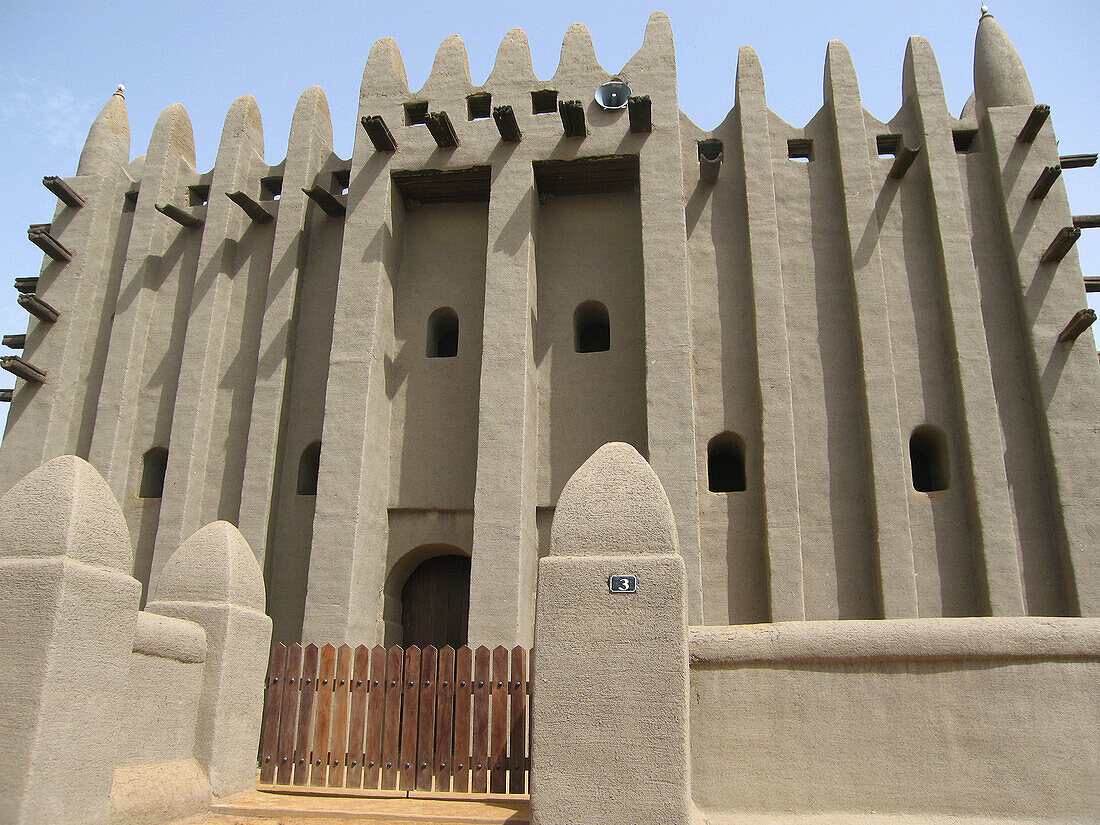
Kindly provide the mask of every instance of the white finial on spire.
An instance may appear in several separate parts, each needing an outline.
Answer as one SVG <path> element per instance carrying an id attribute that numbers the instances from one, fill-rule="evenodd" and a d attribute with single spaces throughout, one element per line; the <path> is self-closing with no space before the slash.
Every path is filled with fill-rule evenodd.
<path id="1" fill-rule="evenodd" d="M 987 16 L 992 16 L 988 6 L 983 4 L 980 9 L 981 13 L 980 18 L 983 18 Z"/>
<path id="2" fill-rule="evenodd" d="M 125 88 L 124 84 L 120 83 L 116 88 L 116 93 L 120 96 L 124 97 Z"/>

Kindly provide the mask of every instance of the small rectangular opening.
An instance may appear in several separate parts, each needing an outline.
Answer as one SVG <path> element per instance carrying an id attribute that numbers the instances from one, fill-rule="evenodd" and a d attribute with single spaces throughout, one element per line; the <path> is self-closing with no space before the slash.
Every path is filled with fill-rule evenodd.
<path id="1" fill-rule="evenodd" d="M 954 130 L 952 133 L 956 153 L 968 153 L 977 151 L 978 146 L 976 129 L 968 129 L 966 130 Z"/>
<path id="2" fill-rule="evenodd" d="M 280 199 L 283 180 L 282 176 L 273 176 L 261 179 L 261 200 L 276 201 Z"/>
<path id="3" fill-rule="evenodd" d="M 557 100 L 558 92 L 555 90 L 541 90 L 531 92 L 532 102 L 532 113 L 538 114 L 557 113 Z"/>
<path id="4" fill-rule="evenodd" d="M 791 139 L 787 141 L 788 147 L 788 159 L 809 162 L 813 160 L 813 143 L 812 139 Z"/>
<path id="5" fill-rule="evenodd" d="M 491 104 L 492 96 L 489 92 L 473 93 L 466 98 L 467 106 L 468 120 L 485 119 L 491 117 Z"/>
<path id="6" fill-rule="evenodd" d="M 877 136 L 877 149 L 879 157 L 888 157 L 895 156 L 902 144 L 902 138 L 900 134 L 885 134 Z"/>
<path id="7" fill-rule="evenodd" d="M 332 173 L 332 177 L 330 191 L 336 195 L 345 195 L 348 190 L 350 182 L 350 169 L 344 169 L 338 170 Z"/>
<path id="8" fill-rule="evenodd" d="M 130 213 L 135 212 L 139 193 L 136 189 L 125 192 L 124 201 L 122 209 L 123 213 Z"/>
<path id="9" fill-rule="evenodd" d="M 405 120 L 405 125 L 416 125 L 425 123 L 428 112 L 428 101 L 414 101 L 404 104 Z"/>
<path id="10" fill-rule="evenodd" d="M 209 199 L 210 187 L 208 184 L 188 186 L 188 206 L 199 206 L 207 204 Z"/>

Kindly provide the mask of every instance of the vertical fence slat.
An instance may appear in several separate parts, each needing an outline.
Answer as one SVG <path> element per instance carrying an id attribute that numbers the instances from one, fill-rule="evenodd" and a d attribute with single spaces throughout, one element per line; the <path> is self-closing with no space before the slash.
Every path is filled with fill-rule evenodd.
<path id="1" fill-rule="evenodd" d="M 475 652 L 473 704 L 473 749 L 471 763 L 472 774 L 471 789 L 474 793 L 488 793 L 489 710 L 490 692 L 490 651 L 484 646 L 479 646 Z"/>
<path id="2" fill-rule="evenodd" d="M 416 646 L 411 646 L 405 650 L 405 676 L 402 700 L 400 751 L 400 765 L 401 769 L 400 790 L 414 790 L 415 784 L 419 701 L 421 650 Z"/>
<path id="3" fill-rule="evenodd" d="M 365 761 L 364 737 L 366 724 L 366 716 L 369 692 L 370 672 L 369 652 L 366 646 L 360 645 L 355 649 L 350 686 L 350 715 L 348 741 L 348 761 L 345 787 L 360 788 L 363 784 L 363 772 Z"/>
<path id="4" fill-rule="evenodd" d="M 272 647 L 266 686 L 260 748 L 260 783 L 265 784 L 273 784 L 278 764 L 279 711 L 281 707 L 282 692 L 285 681 L 284 673 L 287 650 L 285 644 L 277 643 Z"/>
<path id="5" fill-rule="evenodd" d="M 331 721 L 333 697 L 333 684 L 335 675 L 336 651 L 334 645 L 326 644 L 321 648 L 320 663 L 317 680 L 317 692 L 316 709 L 314 715 L 314 736 L 313 761 L 310 784 L 314 786 L 325 786 L 328 770 L 329 733 Z"/>
<path id="6" fill-rule="evenodd" d="M 434 763 L 435 788 L 437 792 L 451 792 L 451 781 L 453 741 L 452 739 L 455 690 L 455 649 L 446 645 L 439 653 L 438 670 L 438 684 L 435 732 Z"/>
<path id="7" fill-rule="evenodd" d="M 284 687 L 279 715 L 280 719 L 280 730 L 278 746 L 278 762 L 276 778 L 277 784 L 287 785 L 291 783 L 295 761 L 294 749 L 299 698 L 299 686 L 302 657 L 302 645 L 295 643 L 289 647 L 284 674 Z"/>
<path id="8" fill-rule="evenodd" d="M 455 686 L 454 741 L 452 761 L 454 765 L 453 778 L 453 791 L 459 793 L 465 793 L 469 791 L 471 751 L 471 704 L 473 676 L 473 651 L 467 646 L 462 646 L 456 652 Z"/>
<path id="9" fill-rule="evenodd" d="M 526 717 L 527 664 L 526 649 L 516 646 L 511 652 L 511 681 L 509 692 L 511 706 L 510 731 L 509 780 L 508 792 L 512 794 L 522 794 L 525 790 L 525 775 L 527 748 Z"/>
<path id="10" fill-rule="evenodd" d="M 383 729 L 382 789 L 397 789 L 400 776 L 399 754 L 401 713 L 401 699 L 403 692 L 403 681 L 404 651 L 399 647 L 391 647 L 387 656 L 384 725 Z"/>
<path id="11" fill-rule="evenodd" d="M 332 714 L 328 749 L 329 757 L 327 783 L 328 787 L 345 787 L 348 748 L 348 721 L 351 692 L 351 668 L 353 655 L 352 648 L 344 643 L 337 650 Z"/>
<path id="12" fill-rule="evenodd" d="M 434 771 L 434 761 L 436 699 L 438 688 L 438 650 L 429 644 L 422 652 L 419 692 L 418 730 L 415 770 L 415 789 L 420 790 L 431 790 Z"/>
<path id="13" fill-rule="evenodd" d="M 378 789 L 383 761 L 382 746 L 386 706 L 385 699 L 387 691 L 387 653 L 383 646 L 376 646 L 371 650 L 366 737 L 364 759 L 364 787 L 371 789 Z"/>
<path id="14" fill-rule="evenodd" d="M 304 649 L 302 671 L 299 681 L 299 694 L 300 698 L 293 778 L 293 785 L 304 785 L 308 784 L 312 756 L 311 751 L 314 704 L 316 696 L 316 683 L 318 659 L 318 646 L 311 644 Z"/>
<path id="15" fill-rule="evenodd" d="M 507 776 L 508 758 L 507 754 L 509 719 L 508 708 L 508 685 L 510 680 L 509 653 L 505 647 L 499 646 L 493 650 L 492 700 L 491 747 L 489 763 L 491 769 L 490 778 L 490 792 L 502 794 L 507 792 Z"/>

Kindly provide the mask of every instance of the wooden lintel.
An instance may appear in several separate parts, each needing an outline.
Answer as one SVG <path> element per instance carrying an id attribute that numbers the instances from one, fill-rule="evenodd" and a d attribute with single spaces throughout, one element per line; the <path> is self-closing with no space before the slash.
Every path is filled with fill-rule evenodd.
<path id="1" fill-rule="evenodd" d="M 1044 168 L 1028 196 L 1029 199 L 1043 199 L 1048 193 L 1050 189 L 1061 174 L 1061 166 L 1049 166 Z"/>
<path id="2" fill-rule="evenodd" d="M 25 309 L 32 315 L 45 322 L 51 323 L 57 320 L 59 313 L 56 309 L 47 303 L 35 294 L 31 293 L 22 293 L 17 296 L 17 303 Z"/>
<path id="3" fill-rule="evenodd" d="M 1077 154 L 1060 156 L 1060 166 L 1065 169 L 1082 168 L 1088 168 L 1096 165 L 1098 157 L 1097 153 L 1089 154 Z"/>
<path id="4" fill-rule="evenodd" d="M 1096 312 L 1090 308 L 1086 308 L 1078 311 L 1059 335 L 1058 342 L 1069 342 L 1077 339 L 1082 332 L 1094 323 L 1096 319 Z"/>
<path id="5" fill-rule="evenodd" d="M 903 146 L 896 153 L 894 161 L 888 174 L 891 179 L 902 179 L 920 152 L 921 147 L 910 148 Z"/>
<path id="6" fill-rule="evenodd" d="M 558 108 L 566 137 L 579 138 L 587 137 L 587 131 L 583 104 L 578 99 L 568 101 L 559 101 Z"/>
<path id="7" fill-rule="evenodd" d="M 228 198 L 236 204 L 256 223 L 266 223 L 273 219 L 273 214 L 257 201 L 243 191 L 238 191 L 230 193 L 226 193 Z"/>
<path id="8" fill-rule="evenodd" d="M 0 402 L 10 403 L 13 399 L 14 389 L 0 389 Z"/>
<path id="9" fill-rule="evenodd" d="M 1080 237 L 1081 230 L 1073 226 L 1062 227 L 1041 258 L 1042 263 L 1058 262 L 1062 260 Z"/>
<path id="10" fill-rule="evenodd" d="M 0 368 L 12 373 L 18 377 L 30 382 L 39 383 L 43 383 L 46 378 L 46 372 L 36 367 L 32 364 L 19 356 L 9 355 L 4 356 L 0 356 Z"/>
<path id="11" fill-rule="evenodd" d="M 36 224 L 28 227 L 28 238 L 37 246 L 50 257 L 56 261 L 69 262 L 73 254 L 50 233 L 51 224 Z"/>
<path id="12" fill-rule="evenodd" d="M 638 134 L 652 132 L 652 108 L 650 96 L 628 96 L 628 113 L 630 132 Z"/>
<path id="13" fill-rule="evenodd" d="M 1033 141 L 1048 118 L 1050 113 L 1050 106 L 1045 104 L 1035 105 L 1023 127 L 1017 139 L 1021 143 L 1031 143 Z"/>
<path id="14" fill-rule="evenodd" d="M 204 223 L 203 219 L 192 213 L 173 204 L 155 204 L 155 209 L 177 223 L 187 228 L 196 228 Z"/>
<path id="15" fill-rule="evenodd" d="M 459 144 L 457 135 L 449 117 L 444 110 L 426 115 L 425 124 L 439 148 L 448 149 L 456 148 Z"/>
<path id="16" fill-rule="evenodd" d="M 514 110 L 510 105 L 493 107 L 493 117 L 502 140 L 511 143 L 521 142 L 522 136 Z"/>
<path id="17" fill-rule="evenodd" d="M 57 176 L 45 176 L 43 179 L 43 185 L 60 200 L 68 206 L 75 208 L 81 207 L 85 204 L 85 200 L 78 194 L 61 178 Z"/>
<path id="18" fill-rule="evenodd" d="M 36 292 L 39 280 L 37 275 L 32 277 L 26 277 L 16 278 L 14 284 L 16 290 L 22 293 L 32 293 Z"/>
<path id="19" fill-rule="evenodd" d="M 1092 228 L 1100 228 L 1100 215 L 1094 214 L 1090 215 L 1076 215 L 1072 217 L 1073 226 L 1079 229 Z"/>
<path id="20" fill-rule="evenodd" d="M 7 347 L 13 349 L 25 349 L 26 335 L 24 334 L 10 334 L 2 336 L 2 344 Z"/>
<path id="21" fill-rule="evenodd" d="M 380 115 L 361 117 L 361 123 L 376 151 L 383 151 L 392 152 L 396 150 L 397 144 L 393 135 L 381 116 Z"/>
<path id="22" fill-rule="evenodd" d="M 343 201 L 327 189 L 319 185 L 315 185 L 310 189 L 303 189 L 302 191 L 327 214 L 333 217 L 340 217 L 346 215 L 346 206 Z"/>

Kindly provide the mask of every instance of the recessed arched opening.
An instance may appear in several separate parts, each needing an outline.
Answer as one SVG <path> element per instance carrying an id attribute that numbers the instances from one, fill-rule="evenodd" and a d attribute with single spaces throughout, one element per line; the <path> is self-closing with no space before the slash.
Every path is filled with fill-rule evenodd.
<path id="1" fill-rule="evenodd" d="M 162 498 L 168 455 L 167 447 L 153 447 L 144 453 L 142 464 L 142 472 L 139 490 L 139 497 L 144 498 Z"/>
<path id="2" fill-rule="evenodd" d="M 443 647 L 448 644 L 456 648 L 466 644 L 468 632 L 470 577 L 470 558 L 457 548 L 446 545 L 427 545 L 412 551 L 391 573 L 387 594 L 388 625 L 400 621 L 400 640 L 394 638 L 394 633 L 388 632 L 387 644 L 394 644 Z M 393 603 L 399 597 L 399 606 Z"/>
<path id="3" fill-rule="evenodd" d="M 934 426 L 925 424 L 915 428 L 910 438 L 909 446 L 913 488 L 920 492 L 934 492 L 948 489 L 950 478 L 947 441 L 943 432 Z"/>
<path id="4" fill-rule="evenodd" d="M 448 307 L 443 307 L 436 310 L 430 315 L 428 323 L 427 352 L 427 357 L 456 357 L 458 353 L 459 329 L 459 321 L 456 312 Z"/>
<path id="5" fill-rule="evenodd" d="M 583 353 L 608 351 L 610 347 L 610 332 L 608 312 L 606 306 L 598 301 L 590 300 L 579 305 L 574 314 L 574 329 L 575 351 Z"/>
<path id="6" fill-rule="evenodd" d="M 707 445 L 708 490 L 716 493 L 739 492 L 746 490 L 745 448 L 743 439 L 735 433 L 727 431 L 714 436 Z"/>
<path id="7" fill-rule="evenodd" d="M 317 495 L 321 443 L 319 440 L 311 443 L 303 450 L 299 463 L 297 482 L 297 494 L 302 495 Z"/>

